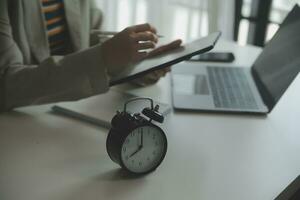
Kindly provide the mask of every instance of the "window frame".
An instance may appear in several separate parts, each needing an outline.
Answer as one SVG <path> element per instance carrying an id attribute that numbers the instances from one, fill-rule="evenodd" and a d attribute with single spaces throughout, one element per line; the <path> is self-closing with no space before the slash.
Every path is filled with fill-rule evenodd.
<path id="1" fill-rule="evenodd" d="M 269 19 L 271 11 L 273 0 L 252 0 L 251 3 L 251 8 L 250 15 L 248 16 L 244 16 L 242 12 L 242 8 L 244 3 L 246 3 L 242 0 L 235 0 L 235 17 L 234 36 L 234 40 L 237 41 L 238 39 L 240 24 L 241 20 L 245 20 L 249 21 L 249 31 L 247 41 L 248 44 L 251 44 L 264 47 L 266 38 L 268 27 L 270 23 L 277 24 L 279 24 L 275 22 L 271 22 Z"/>

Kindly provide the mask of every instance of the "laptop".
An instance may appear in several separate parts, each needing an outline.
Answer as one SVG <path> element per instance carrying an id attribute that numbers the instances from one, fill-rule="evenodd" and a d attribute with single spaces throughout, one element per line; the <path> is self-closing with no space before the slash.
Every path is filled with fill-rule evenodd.
<path id="1" fill-rule="evenodd" d="M 300 9 L 297 4 L 288 15 L 275 35 L 267 45 L 251 67 L 216 66 L 202 66 L 198 63 L 186 62 L 175 67 L 172 73 L 172 93 L 173 105 L 175 109 L 192 110 L 199 110 L 211 112 L 255 113 L 260 114 L 267 114 L 271 111 L 292 82 L 296 77 L 300 69 Z"/>
<path id="2" fill-rule="evenodd" d="M 300 176 L 299 176 L 286 187 L 275 199 L 276 200 L 299 200 L 300 198 Z"/>

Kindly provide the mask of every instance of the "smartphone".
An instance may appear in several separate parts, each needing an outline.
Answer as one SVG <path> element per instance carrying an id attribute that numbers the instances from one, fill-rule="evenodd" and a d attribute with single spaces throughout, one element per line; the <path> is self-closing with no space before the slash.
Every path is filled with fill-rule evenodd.
<path id="1" fill-rule="evenodd" d="M 210 52 L 212 53 L 207 53 L 194 56 L 189 59 L 189 61 L 193 61 L 210 62 L 227 62 L 225 63 L 233 62 L 235 59 L 234 54 L 230 52 Z"/>

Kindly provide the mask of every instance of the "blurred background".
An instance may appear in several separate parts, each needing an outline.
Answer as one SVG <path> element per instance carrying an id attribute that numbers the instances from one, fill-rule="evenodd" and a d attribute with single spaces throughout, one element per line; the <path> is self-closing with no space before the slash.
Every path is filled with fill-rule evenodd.
<path id="1" fill-rule="evenodd" d="M 231 40 L 235 40 L 241 45 L 251 44 L 259 46 L 264 46 L 272 37 L 276 32 L 280 24 L 288 13 L 296 3 L 300 4 L 300 0 L 97 0 L 97 5 L 104 13 L 104 25 L 102 29 L 112 31 L 119 31 L 128 26 L 141 23 L 148 22 L 152 24 L 158 29 L 159 33 L 170 39 L 181 38 L 186 41 L 194 39 L 206 35 L 211 32 L 221 30 L 223 34 L 222 37 Z"/>

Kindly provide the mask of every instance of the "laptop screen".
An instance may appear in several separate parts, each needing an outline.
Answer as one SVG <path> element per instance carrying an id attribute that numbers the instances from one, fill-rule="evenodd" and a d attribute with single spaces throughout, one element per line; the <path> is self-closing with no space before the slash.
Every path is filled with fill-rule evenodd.
<path id="1" fill-rule="evenodd" d="M 275 199 L 276 200 L 299 200 L 300 198 L 300 176 L 298 176 L 295 180 L 286 187 Z"/>
<path id="2" fill-rule="evenodd" d="M 265 102 L 269 108 L 271 110 L 278 101 L 283 94 L 300 71 L 300 7 L 296 5 L 293 9 L 288 15 L 282 24 L 280 28 L 272 39 L 265 47 L 263 51 L 255 62 L 252 68 L 252 72 L 261 94 Z"/>

